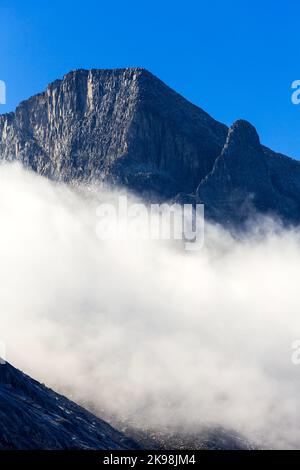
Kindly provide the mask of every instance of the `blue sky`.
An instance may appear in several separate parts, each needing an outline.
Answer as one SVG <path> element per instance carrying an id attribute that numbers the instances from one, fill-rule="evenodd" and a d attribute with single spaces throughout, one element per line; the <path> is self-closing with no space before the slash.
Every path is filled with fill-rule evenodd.
<path id="1" fill-rule="evenodd" d="M 54 0 L 50 1 L 24 0 L 0 0 L 0 79 L 7 83 L 7 106 L 0 106 L 0 113 L 14 109 L 20 101 L 44 89 L 49 82 L 76 68 L 103 68 L 135 66 L 144 66 L 187 98 L 204 109 L 216 118 L 230 125 L 235 119 L 242 118 L 249 120 L 257 127 L 263 143 L 277 150 L 300 159 L 300 107 L 291 103 L 291 83 L 300 78 L 299 53 L 299 30 L 300 0 L 232 0 L 188 1 L 166 0 L 138 1 Z"/>

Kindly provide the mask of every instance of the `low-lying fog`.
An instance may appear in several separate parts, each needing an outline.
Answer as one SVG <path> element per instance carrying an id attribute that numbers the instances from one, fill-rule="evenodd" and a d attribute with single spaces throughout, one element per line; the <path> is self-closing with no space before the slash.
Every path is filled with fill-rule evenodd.
<path id="1" fill-rule="evenodd" d="M 8 361 L 56 390 L 65 391 L 75 400 L 90 404 L 100 414 L 113 415 L 132 422 L 157 428 L 164 426 L 220 425 L 237 431 L 266 447 L 300 448 L 300 366 L 292 364 L 292 342 L 300 337 L 300 231 L 283 230 L 270 220 L 261 221 L 265 236 L 258 235 L 257 227 L 242 241 L 238 241 L 219 228 L 206 225 L 205 247 L 198 252 L 188 253 L 169 242 L 100 240 L 96 235 L 97 219 L 96 209 L 100 200 L 115 200 L 117 193 L 95 187 L 71 189 L 26 172 L 16 165 L 0 166 L 0 305 L 1 325 L 0 340 L 6 343 Z"/>

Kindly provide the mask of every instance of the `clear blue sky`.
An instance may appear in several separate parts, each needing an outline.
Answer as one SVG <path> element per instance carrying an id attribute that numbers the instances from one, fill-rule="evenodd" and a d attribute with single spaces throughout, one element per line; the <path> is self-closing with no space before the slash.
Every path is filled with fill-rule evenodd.
<path id="1" fill-rule="evenodd" d="M 229 125 L 237 118 L 247 119 L 256 126 L 264 143 L 279 151 L 300 158 L 300 107 L 291 104 L 291 83 L 300 77 L 299 57 L 300 53 L 300 0 L 184 0 L 137 1 L 55 0 L 0 0 L 0 78 L 7 83 L 7 106 L 0 106 L 0 113 L 14 109 L 18 102 L 44 89 L 49 82 L 76 68 L 102 68 L 136 66 L 144 66 L 183 95 L 218 119 Z"/>

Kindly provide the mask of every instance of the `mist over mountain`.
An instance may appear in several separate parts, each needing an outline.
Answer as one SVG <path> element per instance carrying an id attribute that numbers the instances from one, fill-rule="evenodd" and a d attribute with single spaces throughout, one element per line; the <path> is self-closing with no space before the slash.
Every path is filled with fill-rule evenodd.
<path id="1" fill-rule="evenodd" d="M 300 410 L 298 373 L 290 359 L 291 342 L 300 335 L 298 288 L 300 257 L 300 232 L 293 225 L 300 221 L 300 163 L 263 146 L 254 127 L 243 119 L 235 122 L 229 129 L 173 91 L 146 70 L 134 69 L 75 71 L 52 83 L 45 91 L 20 104 L 16 112 L 0 116 L 0 214 L 2 228 L 0 232 L 1 338 L 8 346 L 9 360 L 37 379 L 90 407 L 97 416 L 103 416 L 143 440 L 153 434 L 172 444 L 192 441 L 201 447 L 208 439 L 210 448 L 271 447 L 298 448 L 300 438 L 298 418 Z M 96 210 L 100 203 L 110 201 L 113 205 L 124 186 L 132 190 L 127 197 L 133 202 L 156 199 L 204 202 L 207 219 L 204 249 L 189 256 L 171 243 L 98 240 Z M 34 445 L 41 446 L 58 419 L 59 426 L 53 440 L 66 447 L 71 434 L 64 435 L 65 411 L 57 409 L 52 401 L 55 395 L 13 369 L 7 377 L 0 365 L 0 391 L 3 397 L 3 421 L 13 433 L 16 413 L 38 429 Z M 257 223 L 238 240 L 225 227 L 246 222 L 252 216 Z M 81 447 L 98 445 L 98 437 L 76 434 L 72 418 L 69 423 Z M 93 417 L 74 407 L 84 421 L 87 434 Z M 117 431 L 112 431 L 113 445 L 121 445 Z M 107 427 L 101 420 L 97 425 L 98 432 Z M 64 401 L 65 409 L 76 406 Z M 33 398 L 31 389 L 40 391 Z M 106 433 L 101 445 L 107 446 Z M 31 446 L 30 436 L 24 446 Z"/>
<path id="2" fill-rule="evenodd" d="M 29 450 L 46 449 L 50 450 L 93 449 L 139 449 L 138 444 L 113 428 L 105 422 L 69 400 L 63 396 L 58 394 L 39 383 L 7 363 L 0 366 L 0 415 L 1 421 L 0 444 L 0 450 Z"/>
<path id="3" fill-rule="evenodd" d="M 45 92 L 39 94 L 20 104 L 14 113 L 0 116 L 0 159 L 8 161 L 20 161 L 28 168 L 50 178 L 66 182 L 77 182 L 99 180 L 126 186 L 149 198 L 169 199 L 179 197 L 181 201 L 201 202 L 205 204 L 207 216 L 219 222 L 233 224 L 242 222 L 254 212 L 280 217 L 288 223 L 298 223 L 300 219 L 300 163 L 263 146 L 253 126 L 245 121 L 238 121 L 229 129 L 175 92 L 146 70 L 141 68 L 107 70 L 77 70 L 50 84 Z"/>
<path id="4" fill-rule="evenodd" d="M 148 432 L 122 425 L 124 432 L 120 432 L 98 417 L 70 400 L 64 396 L 57 393 L 25 374 L 8 363 L 1 363 L 0 372 L 0 398 L 1 402 L 0 411 L 1 424 L 0 439 L 0 450 L 126 450 L 180 448 L 228 449 L 241 449 L 252 448 L 249 444 L 237 434 L 223 429 L 209 429 L 191 433 L 184 433 L 180 428 L 175 433 L 173 429 Z M 132 434 L 137 440 L 132 439 Z"/>

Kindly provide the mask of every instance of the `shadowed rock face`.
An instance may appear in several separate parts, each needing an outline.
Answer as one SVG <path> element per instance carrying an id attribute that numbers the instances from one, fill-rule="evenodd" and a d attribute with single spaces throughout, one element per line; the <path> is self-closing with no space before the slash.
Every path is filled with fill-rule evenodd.
<path id="1" fill-rule="evenodd" d="M 218 221 L 238 222 L 244 221 L 256 211 L 264 214 L 277 215 L 290 222 L 298 222 L 300 213 L 300 194 L 299 190 L 300 176 L 300 164 L 284 156 L 278 157 L 271 151 L 262 146 L 255 128 L 248 121 L 239 120 L 229 129 L 226 142 L 220 155 L 217 159 L 212 170 L 200 184 L 197 190 L 197 197 L 208 205 L 208 209 Z M 292 178 L 292 163 L 294 163 L 294 188 L 289 191 L 290 185 L 287 178 Z"/>
<path id="2" fill-rule="evenodd" d="M 189 102 L 168 87 L 146 70 L 138 68 L 110 70 L 79 70 L 71 73 L 49 85 L 46 91 L 20 104 L 15 113 L 0 116 L 0 159 L 7 161 L 19 160 L 27 167 L 47 177 L 67 182 L 102 180 L 115 184 L 123 184 L 149 198 L 158 196 L 163 199 L 176 198 L 183 202 L 205 202 L 207 215 L 221 223 L 241 223 L 254 212 L 276 215 L 291 223 L 298 223 L 300 219 L 300 163 L 270 150 L 261 145 L 256 130 L 246 121 L 238 121 L 229 129 Z"/>
<path id="3" fill-rule="evenodd" d="M 45 387 L 8 364 L 0 365 L 0 450 L 61 449 L 139 449 L 138 444 L 113 428 L 108 424 L 66 398 Z"/>

